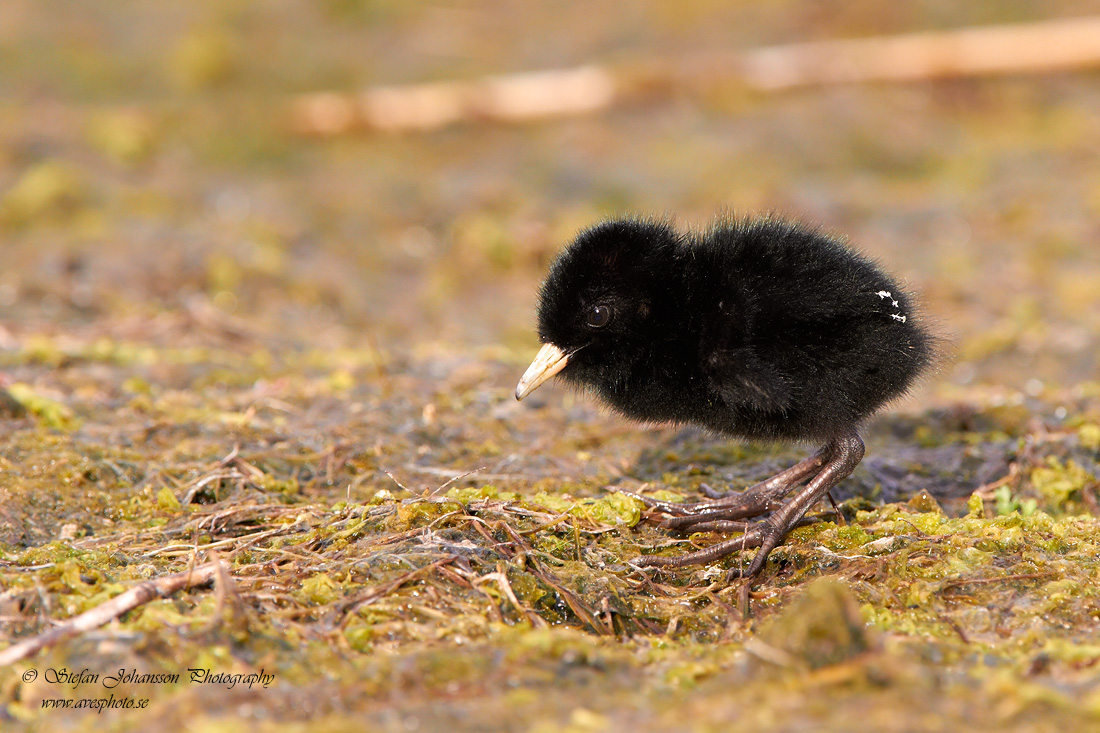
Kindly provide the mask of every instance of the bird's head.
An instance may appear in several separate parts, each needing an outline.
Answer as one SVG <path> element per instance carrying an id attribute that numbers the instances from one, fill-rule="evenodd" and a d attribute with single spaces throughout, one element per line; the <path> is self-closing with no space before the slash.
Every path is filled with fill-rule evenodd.
<path id="1" fill-rule="evenodd" d="M 517 385 L 516 398 L 521 399 L 557 373 L 575 383 L 599 384 L 614 378 L 614 371 L 628 369 L 632 361 L 643 355 L 654 336 L 655 326 L 676 302 L 675 262 L 679 236 L 666 222 L 626 219 L 603 222 L 582 232 L 557 258 L 541 288 L 538 310 L 538 333 L 543 346 Z"/>

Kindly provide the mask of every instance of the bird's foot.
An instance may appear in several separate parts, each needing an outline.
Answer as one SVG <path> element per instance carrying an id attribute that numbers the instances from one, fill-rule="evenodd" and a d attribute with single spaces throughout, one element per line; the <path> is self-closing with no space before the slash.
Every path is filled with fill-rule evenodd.
<path id="1" fill-rule="evenodd" d="M 648 557 L 639 559 L 636 564 L 651 567 L 679 567 L 710 563 L 742 550 L 759 548 L 748 567 L 731 569 L 728 578 L 753 577 L 763 568 L 769 553 L 778 546 L 791 530 L 807 522 L 804 518 L 805 513 L 854 469 L 864 455 L 863 442 L 854 431 L 843 437 L 835 440 L 813 456 L 743 493 L 742 495 L 773 482 L 772 490 L 778 493 L 780 486 L 786 486 L 784 493 L 809 475 L 816 474 L 803 489 L 777 508 L 773 505 L 780 494 L 760 489 L 740 506 L 721 505 L 697 512 L 680 514 L 665 520 L 661 526 L 691 531 L 743 532 L 740 536 L 727 539 L 701 550 L 677 557 Z M 746 516 L 755 516 L 775 508 L 773 515 L 762 521 L 753 523 L 735 521 Z M 745 509 L 765 506 L 754 514 L 744 514 Z M 782 476 L 784 481 L 776 482 Z"/>
<path id="2" fill-rule="evenodd" d="M 829 458 L 830 445 L 770 478 L 741 491 L 719 492 L 705 485 L 700 488 L 710 501 L 679 503 L 658 500 L 630 492 L 621 492 L 640 500 L 649 509 L 671 516 L 662 522 L 661 527 L 683 529 L 700 522 L 715 520 L 735 520 L 755 517 L 778 508 L 781 504 L 778 500 L 819 471 Z"/>
<path id="3" fill-rule="evenodd" d="M 710 500 L 719 500 L 726 499 L 732 495 L 737 495 L 744 492 L 724 491 L 719 491 L 704 483 L 699 485 L 700 492 Z"/>
<path id="4" fill-rule="evenodd" d="M 754 525 L 738 537 L 727 539 L 709 547 L 676 557 L 655 556 L 639 558 L 634 564 L 645 567 L 681 567 L 693 565 L 705 564 L 716 561 L 738 551 L 759 547 L 763 540 L 763 534 L 759 525 Z"/>
<path id="5" fill-rule="evenodd" d="M 634 564 L 645 567 L 681 567 L 711 563 L 737 552 L 749 549 L 760 548 L 747 568 L 735 568 L 730 570 L 728 579 L 755 576 L 763 567 L 768 555 L 792 529 L 814 523 L 819 520 L 812 518 L 800 518 L 790 526 L 780 526 L 770 518 L 759 522 L 751 523 L 722 520 L 701 522 L 689 528 L 693 532 L 709 531 L 718 532 L 743 532 L 740 536 L 727 539 L 703 549 L 676 557 L 662 557 L 658 556 L 641 558 Z"/>
<path id="6" fill-rule="evenodd" d="M 777 509 L 781 507 L 782 503 L 774 500 L 766 499 L 747 502 L 740 506 L 723 507 L 712 510 L 676 515 L 667 518 L 660 522 L 659 527 L 666 529 L 673 529 L 681 531 L 701 531 L 696 529 L 696 525 L 717 521 L 734 521 L 756 517 Z"/>
<path id="7" fill-rule="evenodd" d="M 683 507 L 690 505 L 685 504 L 660 500 L 634 492 L 619 489 L 618 493 L 631 497 L 641 502 L 647 509 L 665 513 L 677 515 L 683 513 Z"/>
<path id="8" fill-rule="evenodd" d="M 715 501 L 687 502 L 672 502 L 659 500 L 636 493 L 625 491 L 619 492 L 637 499 L 643 503 L 647 509 L 676 517 L 688 518 L 692 521 L 698 521 L 702 515 L 719 515 L 731 519 L 756 516 L 775 507 L 771 497 L 757 490 L 763 483 L 739 492 L 725 492 L 721 500 Z"/>

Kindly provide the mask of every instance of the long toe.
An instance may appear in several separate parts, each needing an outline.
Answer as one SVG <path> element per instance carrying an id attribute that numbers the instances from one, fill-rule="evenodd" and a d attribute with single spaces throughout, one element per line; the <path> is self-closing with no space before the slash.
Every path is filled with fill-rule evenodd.
<path id="1" fill-rule="evenodd" d="M 700 521 L 694 524 L 678 528 L 681 533 L 712 532 L 729 534 L 736 532 L 747 532 L 759 523 L 725 520 L 711 520 L 709 521 Z M 815 517 L 803 517 L 790 529 L 819 522 L 820 520 Z"/>
<path id="2" fill-rule="evenodd" d="M 639 500 L 646 508 L 675 516 L 681 516 L 692 513 L 686 510 L 692 505 L 688 504 L 658 500 L 644 495 L 629 491 L 619 489 L 618 493 Z"/>
<path id="3" fill-rule="evenodd" d="M 709 501 L 685 503 L 664 502 L 625 492 L 643 501 L 647 507 L 678 517 L 724 512 L 721 516 L 716 514 L 708 518 L 738 519 L 757 516 L 776 507 L 776 501 L 789 493 L 800 484 L 817 474 L 830 458 L 832 447 L 832 443 L 805 459 L 777 474 L 742 491 L 718 492 L 704 484 L 700 488 Z"/>
<path id="4" fill-rule="evenodd" d="M 771 551 L 778 546 L 789 532 L 792 527 L 785 527 L 773 522 L 772 518 L 762 523 L 760 530 L 761 540 L 759 544 L 759 548 L 747 568 L 731 568 L 727 575 L 727 582 L 736 578 L 748 578 L 755 577 L 763 568 Z"/>
<path id="5" fill-rule="evenodd" d="M 753 500 L 748 491 L 740 492 L 727 492 L 724 499 L 720 501 L 696 502 L 672 502 L 660 500 L 630 491 L 620 490 L 619 493 L 636 499 L 642 502 L 646 508 L 676 517 L 690 517 L 716 510 L 735 509 Z M 751 512 L 740 516 L 756 516 Z"/>
<path id="6" fill-rule="evenodd" d="M 749 531 L 754 524 L 747 522 L 720 519 L 716 520 L 700 521 L 685 527 L 679 528 L 681 532 L 687 533 L 704 532 L 715 532 L 729 534 L 736 532 L 744 532 Z M 663 523 L 660 527 L 664 527 Z"/>
<path id="7" fill-rule="evenodd" d="M 762 501 L 737 507 L 722 508 L 711 511 L 678 515 L 666 519 L 659 524 L 660 528 L 688 531 L 697 523 L 721 520 L 732 521 L 749 518 L 756 517 L 779 508 L 783 505 L 779 502 L 770 500 L 766 502 Z"/>
<path id="8" fill-rule="evenodd" d="M 742 550 L 758 547 L 765 537 L 761 525 L 754 525 L 752 529 L 737 537 L 728 539 L 701 550 L 676 557 L 655 556 L 642 558 L 636 561 L 636 565 L 656 567 L 680 567 L 710 563 Z"/>
<path id="9" fill-rule="evenodd" d="M 699 485 L 700 492 L 706 497 L 711 500 L 720 500 L 741 492 L 725 491 L 718 491 L 704 483 Z"/>
<path id="10" fill-rule="evenodd" d="M 660 526 L 685 531 L 744 531 L 741 535 L 723 541 L 704 549 L 675 558 L 651 557 L 640 559 L 637 564 L 644 566 L 677 567 L 709 563 L 741 550 L 759 548 L 747 568 L 731 570 L 730 577 L 753 577 L 762 570 L 771 551 L 778 546 L 793 528 L 800 525 L 806 512 L 852 471 L 863 457 L 863 441 L 852 431 L 830 443 L 818 453 L 755 487 L 739 505 L 731 505 L 726 498 L 719 502 L 699 503 L 709 505 L 706 510 L 681 514 L 666 519 Z M 811 474 L 812 479 L 788 501 L 776 507 L 776 500 Z M 748 527 L 737 520 L 757 515 L 775 509 L 769 518 Z"/>
<path id="11" fill-rule="evenodd" d="M 824 467 L 807 485 L 760 525 L 761 541 L 760 548 L 749 566 L 740 577 L 752 577 L 761 571 L 770 552 L 781 543 L 788 533 L 799 524 L 808 510 L 825 496 L 840 481 L 849 475 L 864 456 L 864 444 L 858 434 L 853 431 L 831 443 L 831 457 Z M 731 577 L 739 577 L 731 571 Z"/>

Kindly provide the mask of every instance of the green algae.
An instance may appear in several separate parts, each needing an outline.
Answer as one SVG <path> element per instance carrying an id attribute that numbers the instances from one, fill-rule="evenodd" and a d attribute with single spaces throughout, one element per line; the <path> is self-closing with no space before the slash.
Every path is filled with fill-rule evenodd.
<path id="1" fill-rule="evenodd" d="M 1095 94 L 1086 78 L 984 80 L 764 96 L 716 79 L 701 92 L 678 90 L 675 116 L 663 119 L 660 89 L 606 118 L 421 136 L 302 141 L 281 128 L 289 95 L 296 90 L 356 88 L 394 74 L 441 79 L 532 58 L 531 27 L 578 59 L 603 51 L 579 27 L 571 10 L 519 10 L 463 40 L 463 11 L 337 1 L 311 11 L 296 3 L 252 7 L 195 3 L 171 18 L 143 4 L 98 8 L 17 2 L 0 69 L 10 104 L 0 109 L 0 221 L 6 258 L 0 281 L 0 632 L 5 642 L 28 638 L 145 582 L 217 558 L 233 579 L 155 599 L 100 628 L 63 642 L 0 674 L 0 726 L 5 729 L 384 730 L 849 730 L 854 719 L 868 730 L 1094 730 L 1100 717 L 1097 489 L 1100 407 L 1095 362 L 1100 276 L 1092 240 L 1100 183 L 1093 168 Z M 518 407 L 509 392 L 533 350 L 532 295 L 555 249 L 610 210 L 676 210 L 695 223 L 728 206 L 790 210 L 844 231 L 923 292 L 927 315 L 954 333 L 956 348 L 915 400 L 867 426 L 868 458 L 837 496 L 844 521 L 822 507 L 776 551 L 752 588 L 724 580 L 752 551 L 703 567 L 642 573 L 631 562 L 654 551 L 674 557 L 718 538 L 666 533 L 622 489 L 665 501 L 695 501 L 700 483 L 737 490 L 805 456 L 805 448 L 734 443 L 682 429 L 639 429 L 549 385 Z M 646 7 L 628 33 L 641 48 L 658 26 L 666 44 L 706 45 L 714 28 L 739 28 L 733 41 L 879 33 L 908 21 L 857 7 L 829 15 L 795 4 L 764 12 L 722 8 L 722 23 L 703 5 Z M 27 668 L 114 669 L 123 666 L 166 672 L 276 670 L 275 689 L 229 690 L 181 685 L 129 690 L 152 708 L 86 717 L 41 709 L 42 698 L 84 694 L 22 679 Z M 940 9 L 931 26 L 1028 19 L 1028 13 L 958 5 Z M 447 39 L 439 55 L 410 54 L 403 35 Z M 142 43 L 143 33 L 171 24 L 168 43 Z M 956 456 L 982 456 L 974 472 L 948 466 Z M 586 5 L 585 24 L 615 15 Z M 910 480 L 890 494 L 891 470 Z M 363 43 L 380 52 L 363 67 Z"/>
<path id="2" fill-rule="evenodd" d="M 28 226 L 39 222 L 72 216 L 86 204 L 90 190 L 85 172 L 65 161 L 46 160 L 28 168 L 13 185 L 0 196 L 0 226 L 17 227 Z"/>
<path id="3" fill-rule="evenodd" d="M 29 413 L 35 416 L 44 427 L 65 431 L 72 431 L 79 427 L 80 421 L 68 406 L 63 403 L 40 394 L 29 385 L 17 382 L 8 386 L 7 393 Z"/>
<path id="4" fill-rule="evenodd" d="M 449 489 L 445 495 L 449 498 L 453 498 L 462 503 L 466 504 L 479 499 L 496 499 L 504 501 L 516 501 L 520 496 L 518 493 L 509 491 L 501 491 L 497 487 L 490 485 L 480 487 L 458 488 Z"/>
<path id="5" fill-rule="evenodd" d="M 1087 486 L 1096 483 L 1096 477 L 1071 459 L 1064 464 L 1054 457 L 1049 457 L 1045 465 L 1032 470 L 1030 478 L 1032 486 L 1044 500 L 1044 504 L 1056 510 L 1069 510 L 1074 505 L 1080 505 L 1081 491 Z"/>
<path id="6" fill-rule="evenodd" d="M 576 500 L 567 494 L 555 494 L 541 492 L 534 495 L 531 499 L 533 503 L 543 506 L 552 511 L 571 515 L 601 525 L 632 527 L 640 521 L 643 506 L 640 500 L 618 493 L 613 493 L 598 499 L 589 498 Z"/>
<path id="7" fill-rule="evenodd" d="M 807 584 L 803 594 L 780 613 L 761 626 L 758 637 L 762 642 L 782 651 L 787 655 L 784 659 L 795 659 L 813 669 L 836 665 L 867 652 L 877 645 L 874 632 L 865 625 L 856 598 L 844 584 L 830 579 L 821 579 Z"/>
<path id="8" fill-rule="evenodd" d="M 971 515 L 953 518 L 924 502 L 924 511 L 893 505 L 862 513 L 842 527 L 827 521 L 801 528 L 777 551 L 751 599 L 751 617 L 743 620 L 730 593 L 691 571 L 666 579 L 659 593 L 630 575 L 609 574 L 597 557 L 630 558 L 661 538 L 644 524 L 613 524 L 603 512 L 569 512 L 576 500 L 546 507 L 544 497 L 531 497 L 529 506 L 564 513 L 567 519 L 612 527 L 611 531 L 578 535 L 551 521 L 522 524 L 524 503 L 485 486 L 446 499 L 391 502 L 360 510 L 349 504 L 334 514 L 289 513 L 265 520 L 261 505 L 251 526 L 280 527 L 281 534 L 251 545 L 247 554 L 231 550 L 240 594 L 250 599 L 249 575 L 267 544 L 295 559 L 324 546 L 344 556 L 347 570 L 311 570 L 262 616 L 249 612 L 247 633 L 234 642 L 251 648 L 267 636 L 293 646 L 317 633 L 293 618 L 325 618 L 364 601 L 341 630 L 341 658 L 313 647 L 300 662 L 281 663 L 288 676 L 318 665 L 356 675 L 376 699 L 389 699 L 410 684 L 423 696 L 461 690 L 473 695 L 471 680 L 503 675 L 515 682 L 508 700 L 517 716 L 536 703 L 523 693 L 552 678 L 577 691 L 597 680 L 602 696 L 633 698 L 628 689 L 705 703 L 716 680 L 739 680 L 745 694 L 774 695 L 778 679 L 792 694 L 820 673 L 841 689 L 880 696 L 930 673 L 954 691 L 963 683 L 971 699 L 1010 701 L 1026 713 L 1057 702 L 1068 715 L 1078 715 L 1056 689 L 1032 680 L 1018 697 L 1010 694 L 1011 675 L 993 684 L 968 650 L 970 644 L 1024 672 L 1038 654 L 1051 669 L 1069 670 L 1096 657 L 1075 629 L 1097 617 L 1095 521 L 1085 517 L 1058 519 L 1044 513 L 985 516 L 980 499 Z M 59 542 L 51 552 L 20 556 L 20 564 L 55 563 L 48 586 L 69 614 L 93 607 L 126 587 L 103 572 L 112 555 L 72 549 Z M 128 616 L 125 627 L 147 635 L 170 626 L 198 633 L 220 614 L 210 595 L 196 589 L 185 598 L 159 600 Z M 532 545 L 558 537 L 567 549 L 563 564 L 547 565 L 508 534 L 490 530 L 497 545 L 487 545 L 472 513 L 533 528 Z M 473 574 L 461 569 L 423 573 L 425 557 L 445 558 L 451 546 L 489 551 L 468 556 Z M 502 568 L 518 608 L 499 582 L 465 586 L 459 581 Z M 1064 624 L 1058 635 L 1035 636 L 1034 618 L 1060 618 Z M 1013 598 L 1012 610 L 990 634 L 988 611 Z M 951 681 L 937 670 L 943 665 L 970 671 L 972 682 Z M 486 600 L 499 610 L 498 621 L 485 618 Z M 352 569 L 369 557 L 369 577 Z M 440 519 L 472 517 L 446 528 Z M 593 501 L 619 507 L 611 494 Z M 900 639 L 920 640 L 917 646 L 896 646 Z M 439 647 L 440 640 L 458 640 L 462 646 Z M 548 624 L 533 626 L 528 611 Z M 923 655 L 938 648 L 935 665 Z M 285 615 L 293 607 L 310 616 Z M 223 665 L 237 654 L 208 662 Z M 588 612 L 595 628 L 577 614 Z M 583 560 L 573 557 L 579 541 Z M 387 595 L 370 589 L 392 587 Z"/>
<path id="9" fill-rule="evenodd" d="M 1087 423 L 1078 427 L 1077 432 L 1078 438 L 1082 446 L 1095 451 L 1100 451 L 1100 424 L 1092 423 Z"/>
<path id="10" fill-rule="evenodd" d="M 1038 502 L 1036 499 L 1021 499 L 1013 495 L 1011 489 L 1007 486 L 1000 486 L 994 494 L 995 510 L 998 515 L 1007 515 L 1017 512 L 1023 516 L 1028 516 L 1032 514 L 1037 510 Z"/>

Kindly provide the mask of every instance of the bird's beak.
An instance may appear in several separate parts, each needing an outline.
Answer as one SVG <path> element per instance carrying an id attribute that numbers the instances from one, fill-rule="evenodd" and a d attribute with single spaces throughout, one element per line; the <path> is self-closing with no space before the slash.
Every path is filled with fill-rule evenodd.
<path id="1" fill-rule="evenodd" d="M 545 343 L 541 348 L 531 364 L 524 373 L 517 386 L 515 394 L 517 400 L 521 400 L 540 385 L 558 373 L 568 364 L 569 356 L 562 349 L 550 343 Z"/>

